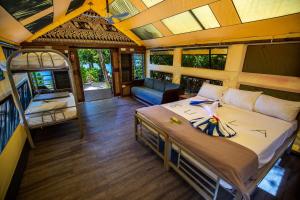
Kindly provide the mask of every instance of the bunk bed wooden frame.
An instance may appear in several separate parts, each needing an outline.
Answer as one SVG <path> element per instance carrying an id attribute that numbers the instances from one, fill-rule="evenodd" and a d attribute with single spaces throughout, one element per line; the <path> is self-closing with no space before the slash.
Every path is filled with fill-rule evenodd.
<path id="1" fill-rule="evenodd" d="M 84 137 L 84 132 L 78 100 L 72 68 L 72 66 L 68 58 L 62 53 L 56 50 L 50 49 L 23 49 L 16 51 L 8 58 L 7 62 L 7 66 L 6 68 L 9 81 L 11 85 L 13 98 L 21 120 L 27 135 L 27 138 L 32 148 L 35 147 L 30 131 L 31 128 L 41 128 L 54 125 L 64 123 L 73 120 L 77 120 L 80 128 L 80 138 Z M 18 73 L 25 73 L 41 71 L 56 71 L 59 70 L 67 70 L 69 77 L 71 85 L 71 92 L 73 96 L 76 109 L 76 117 L 71 119 L 65 119 L 57 121 L 55 119 L 50 123 L 43 123 L 34 127 L 30 127 L 28 121 L 27 121 L 25 112 L 20 101 L 20 100 L 16 85 L 13 78 L 13 74 Z M 19 55 L 23 54 L 27 54 L 27 66 L 25 67 L 15 68 L 11 66 L 12 60 Z M 64 66 L 55 66 L 53 59 L 50 53 L 55 53 L 62 57 L 67 64 Z M 30 68 L 29 65 L 29 54 L 35 54 L 37 58 L 39 65 L 38 67 Z M 46 54 L 51 57 L 50 58 L 53 67 L 45 67 L 43 64 L 43 55 Z M 29 84 L 30 90 L 33 97 L 32 82 L 28 74 Z M 55 114 L 56 110 L 60 110 L 63 108 L 58 108 L 60 109 L 53 109 L 54 113 L 54 118 L 56 118 Z M 53 115 L 51 115 L 52 120 L 53 119 Z M 39 51 L 40 55 L 37 54 Z M 47 112 L 49 113 L 49 111 L 44 111 Z"/>
<path id="2" fill-rule="evenodd" d="M 209 163 L 202 159 L 201 159 L 175 139 L 171 137 L 158 126 L 141 114 L 136 111 L 135 118 L 135 138 L 137 141 L 141 140 L 156 153 L 159 157 L 163 159 L 164 167 L 168 170 L 171 168 L 179 174 L 184 179 L 202 196 L 206 199 L 216 200 L 220 185 L 220 180 L 223 180 L 230 184 L 234 188 L 226 190 L 232 194 L 235 200 L 250 199 L 250 195 L 254 192 L 257 186 L 264 178 L 276 163 L 283 155 L 287 151 L 289 151 L 297 135 L 298 129 L 293 135 L 286 139 L 280 148 L 276 152 L 271 161 L 258 170 L 255 177 L 251 177 L 251 181 L 247 187 L 247 191 L 242 191 L 228 180 Z M 178 159 L 176 163 L 172 162 L 172 152 L 175 148 L 178 154 Z M 187 157 L 193 158 L 199 165 L 197 166 Z M 198 179 L 205 182 L 206 184 L 202 184 Z M 211 176 L 211 172 L 216 176 Z M 163 148 L 161 147 L 163 142 Z M 213 188 L 211 191 L 209 188 Z M 189 172 L 190 169 L 192 173 Z"/>

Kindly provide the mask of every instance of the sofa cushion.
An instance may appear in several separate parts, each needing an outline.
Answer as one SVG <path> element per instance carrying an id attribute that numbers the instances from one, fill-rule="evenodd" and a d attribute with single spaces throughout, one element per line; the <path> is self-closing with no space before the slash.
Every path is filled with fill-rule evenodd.
<path id="1" fill-rule="evenodd" d="M 180 85 L 168 82 L 165 82 L 165 91 L 175 89 L 179 89 L 180 87 Z"/>
<path id="2" fill-rule="evenodd" d="M 154 79 L 153 88 L 153 89 L 157 90 L 161 92 L 164 92 L 165 88 L 165 82 L 160 80 Z"/>
<path id="3" fill-rule="evenodd" d="M 154 80 L 150 78 L 145 78 L 144 82 L 144 86 L 149 88 L 153 89 L 153 84 Z"/>
<path id="4" fill-rule="evenodd" d="M 158 105 L 161 104 L 163 96 L 163 92 L 162 92 L 152 89 L 145 87 L 132 87 L 131 91 L 133 95 L 146 102 L 154 105 Z"/>

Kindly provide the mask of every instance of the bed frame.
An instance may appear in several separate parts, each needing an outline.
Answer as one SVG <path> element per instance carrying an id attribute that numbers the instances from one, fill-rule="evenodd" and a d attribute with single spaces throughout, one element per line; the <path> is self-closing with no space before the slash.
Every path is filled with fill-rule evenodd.
<path id="1" fill-rule="evenodd" d="M 257 186 L 272 168 L 276 162 L 286 151 L 290 149 L 296 137 L 297 131 L 285 141 L 283 145 L 279 148 L 271 161 L 267 164 L 258 170 L 256 176 L 252 177 L 247 187 L 247 191 L 242 191 L 225 178 L 212 166 L 207 162 L 197 157 L 194 153 L 190 151 L 173 138 L 168 136 L 168 134 L 162 131 L 159 126 L 156 125 L 144 116 L 137 112 L 135 113 L 135 136 L 136 140 L 141 140 L 163 159 L 164 163 L 164 167 L 168 170 L 171 168 L 179 174 L 184 179 L 202 196 L 206 199 L 216 200 L 217 197 L 221 179 L 235 187 L 231 190 L 225 189 L 233 195 L 235 200 L 250 199 L 250 195 L 253 193 Z"/>
<path id="2" fill-rule="evenodd" d="M 68 121 L 76 119 L 79 125 L 80 129 L 80 137 L 82 138 L 84 135 L 84 131 L 78 101 L 75 84 L 72 68 L 72 66 L 68 58 L 62 53 L 56 50 L 50 49 L 23 49 L 15 52 L 8 58 L 7 63 L 6 71 L 12 88 L 12 93 L 15 104 L 17 109 L 18 109 L 21 121 L 25 129 L 27 136 L 27 138 L 32 148 L 36 147 L 35 146 L 30 132 L 30 128 L 41 128 L 58 124 L 64 123 Z M 55 113 L 61 113 L 61 109 L 54 109 L 40 114 L 43 116 L 45 114 L 49 115 L 50 111 L 53 122 L 49 123 L 43 123 L 39 125 L 33 127 L 29 127 L 24 110 L 21 104 L 19 96 L 16 85 L 13 78 L 13 74 L 18 73 L 25 73 L 41 71 L 54 71 L 56 70 L 67 70 L 68 72 L 71 84 L 71 93 L 73 94 L 75 103 L 76 111 L 76 117 L 69 119 L 64 118 L 63 120 L 56 121 Z M 14 58 L 22 54 L 27 54 L 27 66 L 25 65 L 21 67 L 14 68 L 11 64 Z M 62 57 L 67 64 L 64 66 L 55 66 L 55 63 L 50 53 L 55 53 Z M 39 63 L 39 67 L 30 67 L 29 63 L 29 54 L 33 54 Z M 44 66 L 43 61 L 43 55 L 49 55 L 52 65 L 51 67 L 48 66 Z M 29 80 L 30 90 L 33 97 L 32 82 L 28 76 Z M 37 52 L 41 52 L 40 56 Z"/>

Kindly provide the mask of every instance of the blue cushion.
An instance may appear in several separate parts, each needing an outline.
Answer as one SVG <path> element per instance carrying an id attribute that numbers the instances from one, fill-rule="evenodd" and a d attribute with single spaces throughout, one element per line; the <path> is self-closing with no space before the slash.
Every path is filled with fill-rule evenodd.
<path id="1" fill-rule="evenodd" d="M 144 82 L 144 86 L 149 88 L 153 89 L 153 84 L 154 80 L 150 78 L 145 78 Z"/>
<path id="2" fill-rule="evenodd" d="M 160 92 L 164 92 L 165 88 L 165 84 L 164 81 L 159 80 L 155 79 L 154 80 L 153 89 L 160 91 Z"/>
<path id="3" fill-rule="evenodd" d="M 180 85 L 171 83 L 169 82 L 165 82 L 165 91 L 175 89 L 179 89 L 180 87 Z"/>
<path id="4" fill-rule="evenodd" d="M 148 103 L 155 105 L 157 105 L 161 104 L 163 95 L 163 92 L 162 92 L 152 89 L 145 87 L 132 87 L 131 91 L 133 95 L 134 95 L 139 98 L 147 102 Z"/>

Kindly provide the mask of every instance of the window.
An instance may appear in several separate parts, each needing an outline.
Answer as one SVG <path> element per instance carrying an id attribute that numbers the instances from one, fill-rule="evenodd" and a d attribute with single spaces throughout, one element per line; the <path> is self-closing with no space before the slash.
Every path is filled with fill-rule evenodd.
<path id="1" fill-rule="evenodd" d="M 173 34 L 178 34 L 196 31 L 213 28 L 220 27 L 220 26 L 212 11 L 208 5 L 205 5 L 176 15 L 162 20 L 162 21 L 169 29 Z"/>
<path id="2" fill-rule="evenodd" d="M 244 23 L 249 22 L 266 19 L 292 14 L 300 12 L 300 1 L 298 0 L 233 0 L 233 2 L 242 22 Z"/>
<path id="3" fill-rule="evenodd" d="M 11 95 L 10 95 L 0 102 L 0 153 L 2 152 L 13 133 L 14 131 L 18 125 L 20 120 L 19 119 L 19 115 L 18 111 L 15 106 L 13 99 Z"/>
<path id="4" fill-rule="evenodd" d="M 199 90 L 204 82 L 205 82 L 216 85 L 223 85 L 223 82 L 218 80 L 203 79 L 203 78 L 188 76 L 183 76 L 185 75 L 181 76 L 181 80 L 180 84 L 183 89 L 184 87 L 185 92 L 188 93 L 198 93 Z"/>
<path id="5" fill-rule="evenodd" d="M 142 0 L 144 3 L 148 8 L 153 6 L 163 1 L 164 0 Z"/>
<path id="6" fill-rule="evenodd" d="M 151 24 L 150 24 L 140 27 L 132 29 L 130 30 L 135 34 L 136 34 L 139 38 L 143 40 L 152 39 L 158 38 L 164 36 Z"/>
<path id="7" fill-rule="evenodd" d="M 190 11 L 187 11 L 176 15 L 162 20 L 162 21 L 168 28 L 173 34 L 177 34 L 195 31 L 202 30 L 202 28 Z"/>
<path id="8" fill-rule="evenodd" d="M 158 51 L 151 51 L 150 54 L 150 62 L 151 64 L 164 65 L 168 65 L 172 66 L 173 64 L 173 50 L 162 50 Z"/>
<path id="9" fill-rule="evenodd" d="M 172 82 L 173 76 L 174 75 L 170 73 L 157 71 L 151 70 L 150 73 L 150 77 L 155 79 L 169 81 L 167 82 Z"/>
<path id="10" fill-rule="evenodd" d="M 139 80 L 144 79 L 145 75 L 144 62 L 144 54 L 138 53 L 134 53 L 133 56 L 133 74 L 134 80 Z"/>
<path id="11" fill-rule="evenodd" d="M 43 71 L 39 72 L 33 72 L 32 71 L 31 76 L 35 89 L 40 90 L 54 90 L 54 86 L 53 75 L 52 71 Z"/>
<path id="12" fill-rule="evenodd" d="M 139 11 L 135 6 L 131 4 L 130 0 L 116 0 L 111 3 L 109 7 L 110 9 L 110 13 L 113 15 L 117 15 L 125 13 L 129 13 L 129 15 L 125 17 L 122 18 L 122 20 L 129 18 L 139 13 Z"/>
<path id="13" fill-rule="evenodd" d="M 22 105 L 23 110 L 26 110 L 29 105 L 32 98 L 31 92 L 29 86 L 27 79 L 26 81 L 25 81 L 17 88 L 20 99 L 20 101 Z"/>
<path id="14" fill-rule="evenodd" d="M 214 15 L 212 11 L 208 5 L 200 7 L 194 9 L 192 11 L 199 21 L 204 28 L 207 29 L 213 28 L 220 27 L 220 26 Z"/>
<path id="15" fill-rule="evenodd" d="M 189 49 L 183 50 L 182 57 L 182 66 L 184 67 L 205 68 L 211 69 L 224 70 L 227 56 L 227 48 L 206 48 L 204 49 Z"/>

